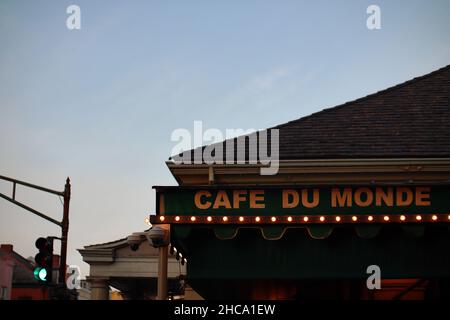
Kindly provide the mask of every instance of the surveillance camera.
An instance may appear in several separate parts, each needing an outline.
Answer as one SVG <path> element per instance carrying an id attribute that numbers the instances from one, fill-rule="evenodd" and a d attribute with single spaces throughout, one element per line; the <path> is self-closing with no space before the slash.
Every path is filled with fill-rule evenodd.
<path id="1" fill-rule="evenodd" d="M 127 243 L 132 251 L 137 251 L 141 243 L 147 239 L 152 246 L 157 247 L 165 246 L 169 244 L 169 234 L 168 230 L 162 228 L 157 226 L 154 226 L 149 230 L 145 232 L 136 232 L 132 234 L 127 237 Z"/>
<path id="2" fill-rule="evenodd" d="M 145 234 L 141 232 L 136 232 L 131 235 L 127 237 L 127 243 L 130 247 L 132 251 L 137 251 L 139 247 L 143 240 L 145 240 Z"/>
<path id="3" fill-rule="evenodd" d="M 156 226 L 146 232 L 146 236 L 148 241 L 153 245 L 151 246 L 158 247 L 165 246 L 169 244 L 169 235 L 168 231 L 160 227 Z"/>
<path id="4" fill-rule="evenodd" d="M 139 244 L 130 244 L 130 249 L 133 251 L 137 251 L 139 248 Z"/>

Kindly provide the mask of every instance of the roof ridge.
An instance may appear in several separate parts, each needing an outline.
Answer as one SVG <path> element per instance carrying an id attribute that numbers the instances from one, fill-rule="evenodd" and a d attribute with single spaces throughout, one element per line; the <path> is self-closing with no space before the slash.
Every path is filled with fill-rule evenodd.
<path id="1" fill-rule="evenodd" d="M 308 119 L 314 117 L 318 116 L 320 114 L 341 108 L 345 106 L 366 100 L 378 95 L 385 94 L 397 89 L 419 82 L 444 71 L 450 68 L 450 64 L 445 66 L 426 74 L 412 78 L 401 83 L 375 92 L 367 95 L 366 96 L 345 102 L 339 105 L 323 109 L 306 116 L 301 117 L 275 126 L 268 129 L 278 129 L 299 121 Z"/>
<path id="2" fill-rule="evenodd" d="M 118 239 L 102 243 L 99 243 L 85 246 L 84 249 L 97 246 L 97 247 L 110 245 L 116 243 L 122 242 L 127 240 L 127 236 L 119 239 Z M 147 229 L 145 229 L 144 232 L 145 232 L 151 229 L 149 228 Z"/>
<path id="3" fill-rule="evenodd" d="M 98 243 L 85 246 L 84 248 L 86 249 L 87 248 L 98 246 L 103 246 L 112 244 L 120 242 L 127 240 L 127 237 L 123 237 L 125 238 L 122 238 L 106 242 L 102 243 Z"/>

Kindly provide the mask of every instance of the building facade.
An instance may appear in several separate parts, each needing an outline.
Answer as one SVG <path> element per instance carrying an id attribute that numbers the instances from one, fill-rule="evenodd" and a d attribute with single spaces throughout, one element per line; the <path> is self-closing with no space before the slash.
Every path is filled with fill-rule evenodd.
<path id="1" fill-rule="evenodd" d="M 132 254 L 124 239 L 108 244 L 86 247 L 80 251 L 85 261 L 91 265 L 91 288 L 99 288 L 120 279 L 125 283 L 144 277 L 133 284 L 143 290 L 141 295 L 155 296 L 157 269 L 164 269 L 167 260 L 169 280 L 186 273 L 185 284 L 198 296 L 208 299 L 440 299 L 450 297 L 450 254 L 447 249 L 450 242 L 450 107 L 450 65 L 429 74 L 357 100 L 274 127 L 279 132 L 279 169 L 276 175 L 261 175 L 261 164 L 250 161 L 252 135 L 258 140 L 260 132 L 212 146 L 237 158 L 237 150 L 244 149 L 245 161 L 224 164 L 215 162 L 178 163 L 187 153 L 169 159 L 167 165 L 179 186 L 156 186 L 156 214 L 150 216 L 151 222 L 169 233 L 169 241 L 157 250 L 149 245 L 140 253 Z M 185 271 L 178 273 L 173 260 L 181 257 L 187 262 Z M 126 257 L 137 262 L 136 269 L 125 269 L 120 266 Z M 163 285 L 159 291 L 160 299 L 169 296 Z M 202 148 L 187 152 L 192 155 L 206 151 Z M 98 293 L 97 298 L 104 298 L 105 294 Z M 167 251 L 173 253 L 166 260 Z"/>
<path id="2" fill-rule="evenodd" d="M 49 292 L 47 287 L 40 284 L 33 276 L 34 266 L 33 262 L 23 257 L 13 250 L 13 245 L 9 244 L 2 244 L 0 250 L 0 282 L 2 297 L 5 300 L 47 300 L 49 297 Z"/>
<path id="3" fill-rule="evenodd" d="M 170 226 L 171 241 L 188 259 L 187 282 L 206 299 L 240 298 L 247 299 L 431 299 L 449 297 L 450 255 L 446 248 L 450 243 L 450 201 L 450 88 L 450 65 L 429 74 L 357 100 L 274 127 L 279 133 L 279 169 L 276 175 L 261 175 L 261 164 L 250 163 L 251 134 L 241 140 L 233 139 L 211 147 L 236 158 L 239 150 L 244 149 L 245 162 L 229 164 L 207 162 L 204 157 L 200 163 L 178 163 L 187 156 L 205 155 L 206 146 L 171 158 L 166 164 L 180 185 L 176 187 L 157 186 L 157 213 L 152 222 Z M 371 288 L 366 281 L 377 272 L 381 282 L 381 288 Z"/>

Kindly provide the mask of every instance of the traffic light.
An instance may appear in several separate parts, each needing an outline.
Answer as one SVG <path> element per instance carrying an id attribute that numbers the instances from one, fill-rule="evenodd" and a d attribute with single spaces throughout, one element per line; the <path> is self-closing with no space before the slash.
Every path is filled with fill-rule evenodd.
<path id="1" fill-rule="evenodd" d="M 35 257 L 36 266 L 34 270 L 34 277 L 38 280 L 43 283 L 48 283 L 48 284 L 52 283 L 52 273 L 53 251 L 53 239 L 49 237 L 45 238 L 41 237 L 36 240 L 35 245 L 39 250 Z"/>

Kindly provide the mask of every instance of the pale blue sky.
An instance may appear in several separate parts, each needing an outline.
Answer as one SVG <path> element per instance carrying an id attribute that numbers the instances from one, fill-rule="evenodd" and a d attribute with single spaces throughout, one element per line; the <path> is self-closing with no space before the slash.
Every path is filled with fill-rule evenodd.
<path id="1" fill-rule="evenodd" d="M 177 128 L 193 129 L 193 120 L 202 120 L 205 128 L 267 128 L 366 95 L 450 64 L 450 1 L 310 1 L 130 1 L 3 1 L 0 5 L 0 173 L 62 190 L 66 176 L 70 176 L 73 184 L 68 262 L 82 266 L 84 275 L 89 271 L 76 250 L 86 245 L 114 240 L 145 228 L 144 217 L 154 210 L 154 196 L 151 186 L 176 184 L 165 165 L 174 143 L 170 141 L 171 132 Z M 38 236 L 59 235 L 58 228 L 0 199 L 0 243 L 13 243 L 17 251 L 27 257 L 35 254 L 34 241 Z M 18 198 L 60 219 L 62 207 L 58 199 L 18 189 Z M 381 6 L 382 29 L 370 31 L 366 27 L 366 9 L 371 3 Z M 81 6 L 81 30 L 68 30 L 65 25 L 66 9 L 71 3 Z M 0 183 L 0 191 L 9 192 L 8 184 Z"/>

